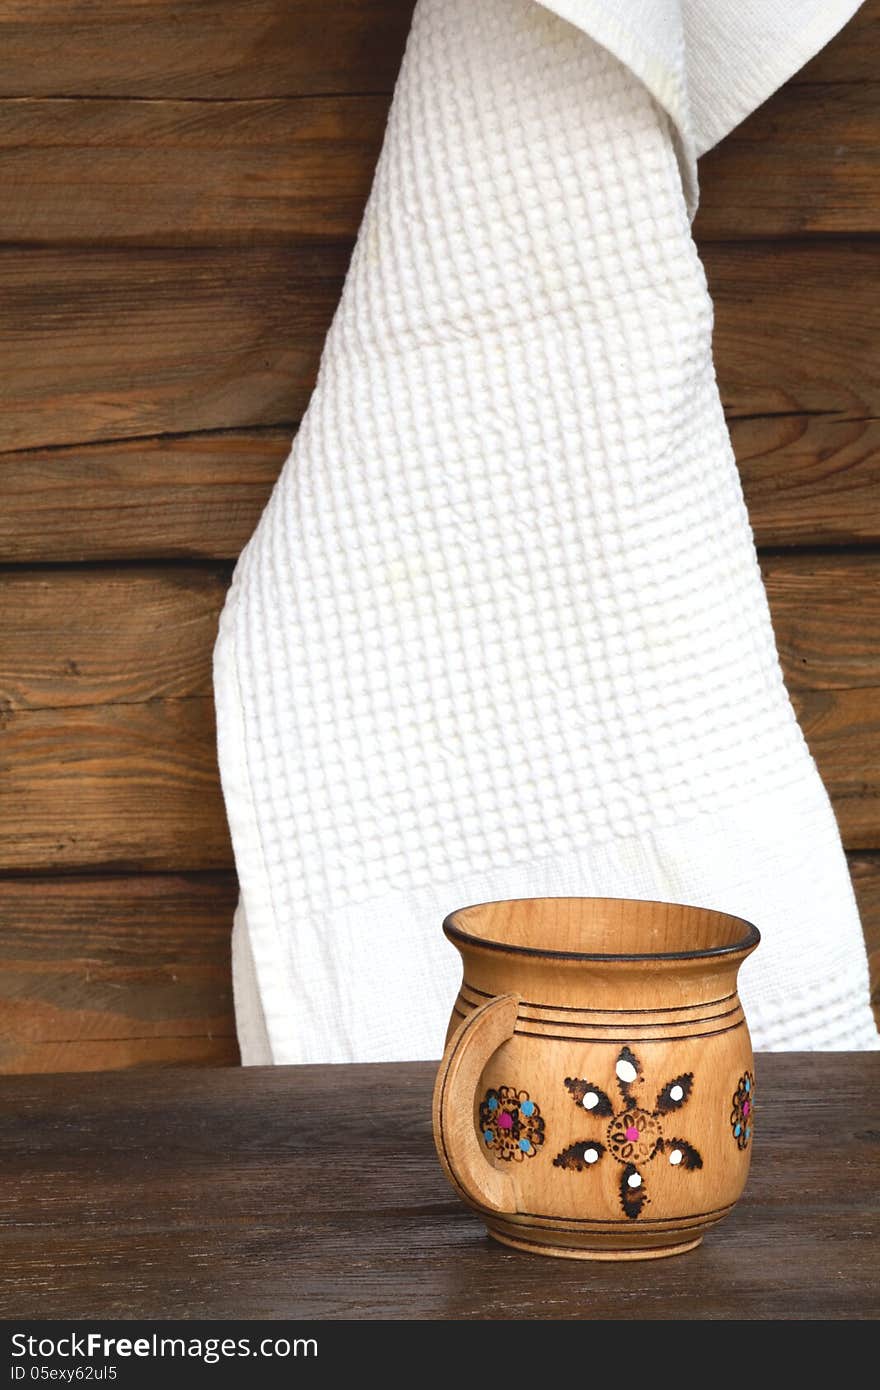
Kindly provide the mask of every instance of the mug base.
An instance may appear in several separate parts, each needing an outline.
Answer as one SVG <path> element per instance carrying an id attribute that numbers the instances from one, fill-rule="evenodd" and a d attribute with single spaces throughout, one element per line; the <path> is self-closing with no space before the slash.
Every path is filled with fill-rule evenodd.
<path id="1" fill-rule="evenodd" d="M 699 1246 L 703 1238 L 702 1234 L 682 1242 L 647 1247 L 625 1248 L 592 1247 L 585 1245 L 571 1245 L 551 1244 L 507 1234 L 487 1225 L 488 1234 L 495 1240 L 507 1246 L 529 1253 L 568 1259 L 602 1261 L 643 1260 L 662 1258 L 683 1254 Z"/>

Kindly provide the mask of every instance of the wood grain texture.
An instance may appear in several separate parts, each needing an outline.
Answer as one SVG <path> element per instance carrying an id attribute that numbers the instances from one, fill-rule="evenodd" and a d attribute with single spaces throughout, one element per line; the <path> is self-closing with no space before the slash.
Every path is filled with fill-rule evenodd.
<path id="1" fill-rule="evenodd" d="M 143 439 L 0 454 L 0 487 L 4 504 L 0 511 L 0 553 L 7 562 L 76 561 L 185 557 L 235 558 L 251 534 L 289 450 L 294 426 Z"/>
<path id="2" fill-rule="evenodd" d="M 237 891 L 233 874 L 219 875 L 0 879 L 0 1069 L 4 1072 L 75 1071 L 157 1064 L 222 1064 L 236 1061 L 230 975 L 230 929 Z"/>
<path id="3" fill-rule="evenodd" d="M 135 566 L 117 569 L 10 570 L 0 576 L 0 639 L 3 649 L 3 672 L 0 678 L 0 706 L 8 717 L 17 711 L 43 711 L 211 697 L 210 657 L 229 574 L 228 567 L 190 565 L 162 567 Z"/>
<path id="4" fill-rule="evenodd" d="M 0 556 L 17 563 L 174 558 L 234 559 L 251 535 L 290 447 L 294 425 L 146 438 L 0 454 Z M 842 545 L 880 540 L 880 421 L 798 413 L 734 419 L 730 425 L 755 538 L 760 546 Z"/>
<path id="5" fill-rule="evenodd" d="M 26 1040 L 17 1036 L 9 1048 L 0 1045 L 0 1073 L 11 1075 L 55 1074 L 62 1071 L 103 1073 L 150 1067 L 173 1068 L 199 1066 L 212 1068 L 236 1065 L 240 1059 L 234 1033 L 211 1033 L 203 1036 L 116 1037 L 112 1035 L 105 1036 Z M 72 1019 L 76 1030 L 89 1027 L 90 1015 L 85 1007 Z M 31 1006 L 25 1003 L 21 1011 L 22 1019 L 29 1015 Z M 124 1033 L 130 1026 L 123 1020 L 116 1024 Z M 228 1019 L 218 1022 L 217 1027 L 231 1027 Z"/>
<path id="6" fill-rule="evenodd" d="M 227 574 L 214 568 L 134 569 L 8 572 L 0 577 L 0 620 L 4 653 L 0 763 L 3 770 L 6 814 L 0 822 L 0 865 L 22 871 L 81 868 L 196 869 L 228 867 L 232 859 L 217 773 L 210 659 Z"/>
<path id="7" fill-rule="evenodd" d="M 7 813 L 0 823 L 0 866 L 17 869 L 82 867 L 187 869 L 226 867 L 230 861 L 230 849 L 217 772 L 210 658 L 227 573 L 189 569 L 157 574 L 153 571 L 6 572 L 0 580 L 4 600 L 0 628 L 5 657 L 0 711 L 3 726 L 0 753 Z"/>
<path id="8" fill-rule="evenodd" d="M 795 555 L 782 558 L 765 558 L 762 565 L 783 670 L 801 725 L 831 798 L 847 848 L 875 848 L 880 841 L 880 556 L 819 556 Z"/>
<path id="9" fill-rule="evenodd" d="M 172 566 L 142 564 L 117 568 L 11 569 L 0 575 L 0 635 L 5 657 L 0 695 L 8 722 L 15 714 L 202 698 L 210 695 L 210 653 L 229 574 L 227 566 L 186 564 Z M 763 568 L 780 656 L 792 692 L 818 692 L 876 688 L 880 682 L 880 557 L 869 555 L 791 555 L 763 557 Z"/>
<path id="10" fill-rule="evenodd" d="M 99 7 L 90 0 L 5 0 L 0 15 L 0 95 L 252 98 L 328 93 L 391 92 L 409 26 L 414 0 L 247 0 L 102 0 Z M 797 85 L 876 80 L 880 62 L 880 6 L 869 0 L 821 53 L 791 80 Z M 137 62 L 120 62 L 120 54 L 137 54 Z"/>
<path id="11" fill-rule="evenodd" d="M 0 371 L 4 379 L 4 416 L 0 428 L 3 450 L 140 435 L 284 422 L 299 418 L 313 387 L 322 342 L 336 304 L 350 248 L 325 245 L 316 250 L 275 248 L 255 251 L 7 250 L 0 253 Z"/>
<path id="12" fill-rule="evenodd" d="M 213 102 L 0 99 L 0 184 L 7 194 L 0 211 L 0 242 L 51 245 L 121 246 L 258 245 L 309 239 L 353 238 L 359 225 L 384 131 L 389 100 L 383 95 L 292 100 Z"/>
<path id="13" fill-rule="evenodd" d="M 237 890 L 233 873 L 219 874 L 0 878 L 0 1072 L 32 1073 L 137 1066 L 165 1061 L 169 1064 L 221 1063 L 235 1060 L 234 1024 L 229 976 L 229 937 Z M 867 940 L 875 1007 L 880 1017 L 880 855 L 854 853 L 849 862 Z"/>
<path id="14" fill-rule="evenodd" d="M 876 687 L 794 693 L 793 705 L 834 807 L 844 844 L 851 849 L 876 848 L 880 836 L 880 701 Z"/>
<path id="15" fill-rule="evenodd" d="M 810 415 L 795 412 L 730 420 L 731 437 L 758 546 L 844 545 L 880 541 L 880 419 L 852 418 L 846 414 Z"/>
<path id="16" fill-rule="evenodd" d="M 700 208 L 693 228 L 697 240 L 775 237 L 808 233 L 876 232 L 880 227 L 880 200 L 877 195 L 880 160 L 877 138 L 878 115 L 880 111 L 880 82 L 844 82 L 820 85 L 786 85 L 699 162 Z"/>
<path id="17" fill-rule="evenodd" d="M 0 868 L 47 872 L 97 866 L 106 870 L 227 868 L 231 863 L 231 851 L 217 772 L 213 700 L 207 696 L 126 704 L 18 711 L 7 716 L 0 754 L 0 774 L 4 783 L 4 816 L 0 824 Z"/>
<path id="18" fill-rule="evenodd" d="M 761 566 L 770 603 L 778 650 L 789 690 L 793 693 L 864 689 L 876 691 L 880 702 L 880 555 L 817 555 L 796 554 L 763 557 Z"/>
<path id="19" fill-rule="evenodd" d="M 880 415 L 880 359 L 875 349 L 875 325 L 880 302 L 880 263 L 871 243 L 839 241 L 705 245 L 703 257 L 709 285 L 715 304 L 714 354 L 721 396 L 728 417 L 800 412 L 840 413 L 854 420 Z"/>
<path id="20" fill-rule="evenodd" d="M 237 101 L 0 98 L 0 184 L 8 193 L 0 209 L 0 242 L 46 245 L 123 246 L 254 245 L 355 237 L 383 136 L 389 98 L 375 95 Z M 700 167 L 701 203 L 694 230 L 698 240 L 766 238 L 814 232 L 871 232 L 880 228 L 880 155 L 876 138 L 880 83 L 786 87 L 705 158 Z"/>
<path id="21" fill-rule="evenodd" d="M 0 335 L 0 369 L 6 390 L 0 444 L 3 451 L 171 433 L 285 424 L 301 417 L 313 386 L 324 335 L 335 308 L 350 248 L 330 243 L 310 247 L 212 250 L 32 250 L 0 252 L 0 300 L 5 328 Z M 879 369 L 873 339 L 880 298 L 880 267 L 872 248 L 859 242 L 712 245 L 706 248 L 706 268 L 716 304 L 716 358 L 722 396 L 730 416 L 834 412 L 859 420 L 880 414 Z"/>
<path id="22" fill-rule="evenodd" d="M 329 93 L 390 92 L 395 80 L 411 18 L 413 0 L 247 0 L 103 0 L 4 0 L 0 22 L 0 95 L 164 97 L 245 98 Z M 137 62 L 121 62 L 120 54 L 137 54 Z"/>
<path id="23" fill-rule="evenodd" d="M 218 566 L 129 566 L 120 569 L 12 570 L 0 576 L 0 638 L 7 653 L 2 689 L 4 728 L 1 747 L 9 812 L 0 825 L 0 868 L 24 870 L 88 868 L 211 869 L 229 866 L 230 851 L 217 775 L 210 679 L 210 656 L 228 571 Z M 811 747 L 831 791 L 848 847 L 873 849 L 880 839 L 880 618 L 877 558 L 793 556 L 766 560 L 767 586 L 783 665 Z"/>
<path id="24" fill-rule="evenodd" d="M 670 1324 L 680 1319 L 872 1319 L 880 1314 L 880 1232 L 874 1182 L 880 1151 L 880 1058 L 875 1054 L 763 1054 L 757 1060 L 761 1118 L 749 1186 L 732 1216 L 693 1253 L 678 1259 L 618 1266 L 584 1265 L 562 1278 L 557 1262 L 504 1250 L 488 1241 L 477 1218 L 451 1195 L 433 1153 L 430 1126 L 431 1063 L 143 1073 L 138 1076 L 16 1077 L 0 1081 L 0 1141 L 5 1161 L 0 1213 L 5 1233 L 0 1312 L 5 1318 L 149 1318 L 565 1319 L 642 1317 Z M 346 1143 L 339 1143 L 339 1113 L 346 1114 Z"/>

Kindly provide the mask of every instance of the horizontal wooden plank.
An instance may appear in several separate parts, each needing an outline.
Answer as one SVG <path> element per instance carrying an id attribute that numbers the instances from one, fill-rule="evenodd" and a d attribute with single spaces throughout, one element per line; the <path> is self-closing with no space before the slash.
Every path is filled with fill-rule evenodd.
<path id="1" fill-rule="evenodd" d="M 151 1063 L 223 1065 L 237 1061 L 230 976 L 230 929 L 237 891 L 233 874 L 188 876 L 83 877 L 7 879 L 0 881 L 0 1070 L 6 1073 L 108 1069 Z"/>
<path id="2" fill-rule="evenodd" d="M 0 1070 L 5 1074 L 48 1074 L 66 1072 L 99 1072 L 148 1067 L 204 1067 L 235 1066 L 239 1061 L 238 1047 L 233 1035 L 183 1038 L 166 1037 L 122 1039 L 88 1039 L 15 1041 L 7 1049 L 0 1043 Z"/>
<path id="3" fill-rule="evenodd" d="M 229 577 L 229 567 L 169 567 L 159 570 L 146 568 L 13 571 L 0 577 L 4 613 L 0 618 L 0 642 L 3 652 L 3 671 L 0 677 L 0 704 L 5 711 L 59 709 L 211 696 L 210 654 Z"/>
<path id="4" fill-rule="evenodd" d="M 98 7 L 93 0 L 5 0 L 0 13 L 0 95 L 97 95 L 159 97 L 270 97 L 300 93 L 389 91 L 396 76 L 414 0 L 247 0 L 102 0 Z M 856 81 L 876 78 L 880 63 L 880 5 L 869 0 L 817 58 L 793 79 L 797 82 Z M 137 62 L 120 61 L 127 54 L 137 54 Z"/>
<path id="5" fill-rule="evenodd" d="M 216 618 L 224 593 L 224 572 L 211 567 L 130 566 L 124 569 L 54 571 L 46 585 L 44 573 L 10 571 L 0 577 L 0 644 L 8 652 L 3 683 L 5 815 L 0 824 L 0 868 L 22 870 L 92 868 L 185 870 L 229 867 L 231 856 L 217 774 L 209 668 Z M 807 736 L 832 795 L 847 844 L 852 848 L 880 847 L 880 558 L 795 556 L 766 562 L 768 590 L 783 664 Z M 103 579 L 108 595 L 97 597 Z"/>
<path id="6" fill-rule="evenodd" d="M 337 300 L 349 249 L 336 243 L 309 247 L 211 250 L 7 250 L 0 254 L 0 374 L 4 382 L 3 450 L 9 451 L 160 434 L 285 424 L 301 417 L 313 385 L 323 339 Z M 716 358 L 723 399 L 732 416 L 815 412 L 840 414 L 855 419 L 880 415 L 875 328 L 880 290 L 877 256 L 868 244 L 836 242 L 823 244 L 712 244 L 706 248 L 707 273 L 716 302 Z"/>
<path id="7" fill-rule="evenodd" d="M 3 449 L 13 449 L 132 436 L 282 422 L 299 418 L 313 386 L 321 345 L 335 307 L 350 248 L 325 245 L 318 250 L 276 248 L 252 251 L 7 251 L 0 253 L 0 373 L 4 380 Z"/>
<path id="8" fill-rule="evenodd" d="M 873 690 L 880 693 L 880 555 L 794 555 L 763 557 L 762 570 L 769 599 L 781 662 L 790 692 L 807 692 Z"/>
<path id="9" fill-rule="evenodd" d="M 729 416 L 760 415 L 779 412 L 840 413 L 854 420 L 880 415 L 880 358 L 876 352 L 876 322 L 880 304 L 880 262 L 871 244 L 845 241 L 819 245 L 807 243 L 711 244 L 704 247 L 703 259 L 715 305 L 714 354 L 722 399 Z"/>
<path id="10" fill-rule="evenodd" d="M 858 419 L 845 414 L 809 415 L 796 413 L 731 419 L 731 436 L 757 544 L 767 546 L 848 544 L 880 541 L 880 419 Z"/>
<path id="11" fill-rule="evenodd" d="M 230 558 L 236 556 L 252 532 L 289 449 L 294 427 L 141 439 L 0 455 L 0 489 L 4 498 L 0 514 L 0 553 L 7 562 L 85 561 L 99 559 L 181 557 Z"/>
<path id="12" fill-rule="evenodd" d="M 702 159 L 699 169 L 700 205 L 694 228 L 698 242 L 718 238 L 756 238 L 802 234 L 872 232 L 880 229 L 880 148 L 876 137 L 880 110 L 880 82 L 844 83 L 821 86 L 787 85 Z"/>
<path id="13" fill-rule="evenodd" d="M 390 91 L 397 74 L 414 0 L 246 0 L 100 0 L 5 0 L 0 11 L 0 95 L 94 95 L 160 97 L 272 97 L 293 94 Z"/>
<path id="14" fill-rule="evenodd" d="M 849 849 L 874 849 L 880 842 L 880 691 L 876 688 L 828 689 L 816 692 L 796 691 L 792 698 L 800 723 L 832 801 L 844 843 Z"/>
<path id="15" fill-rule="evenodd" d="M 134 984 L 160 992 L 155 996 L 142 994 L 125 1013 L 148 1024 L 155 1020 L 226 1017 L 229 1005 L 230 929 L 238 889 L 233 872 L 204 874 L 91 875 L 0 877 L 0 953 L 6 965 L 25 957 L 35 963 L 66 962 L 65 969 L 85 971 L 74 983 L 70 997 L 94 985 L 93 997 L 109 1007 L 113 1000 L 112 985 L 123 990 Z M 200 978 L 204 976 L 206 996 L 193 994 L 193 983 Z"/>
<path id="16" fill-rule="evenodd" d="M 144 564 L 113 568 L 11 569 L 0 575 L 0 642 L 4 655 L 0 700 L 8 720 L 16 714 L 193 700 L 211 697 L 211 651 L 230 573 L 228 566 L 191 564 Z M 880 686 L 880 555 L 815 555 L 797 554 L 764 556 L 762 564 L 782 666 L 791 692 L 870 690 Z"/>
<path id="17" fill-rule="evenodd" d="M 874 848 L 880 845 L 880 556 L 811 557 L 795 555 L 782 558 L 764 558 L 763 571 L 783 670 L 801 725 L 833 802 L 844 842 L 850 849 Z"/>
<path id="18" fill-rule="evenodd" d="M 95 100 L 0 100 L 0 182 L 5 194 L 0 210 L 0 242 L 98 246 L 127 245 L 158 246 L 284 243 L 309 238 L 352 238 L 357 231 L 383 135 L 389 98 L 363 97 L 263 101 L 200 102 Z"/>
<path id="19" fill-rule="evenodd" d="M 177 870 L 228 868 L 232 859 L 217 771 L 213 701 L 206 696 L 135 703 L 6 712 L 0 750 L 0 773 L 4 790 L 4 814 L 0 822 L 0 869 L 54 871 L 96 866 L 123 871 L 142 869 Z"/>
<path id="20" fill-rule="evenodd" d="M 229 960 L 230 927 L 238 890 L 232 873 L 211 875 L 163 875 L 21 878 L 0 880 L 0 1070 L 9 1073 L 111 1069 L 147 1063 L 223 1065 L 236 1060 Z M 874 997 L 880 1000 L 880 854 L 850 854 L 849 861 L 868 946 Z"/>
<path id="21" fill-rule="evenodd" d="M 235 558 L 251 534 L 291 445 L 293 427 L 270 427 L 34 450 L 0 455 L 0 553 L 8 563 L 164 558 Z M 791 414 L 733 419 L 731 432 L 757 543 L 763 546 L 846 544 L 880 540 L 880 420 L 856 420 L 844 416 Z"/>
<path id="22" fill-rule="evenodd" d="M 5 1073 L 110 1069 L 149 1063 L 222 1065 L 236 1060 L 229 960 L 230 928 L 237 892 L 233 874 L 189 876 L 156 875 L 5 879 L 0 884 L 0 1068 Z M 880 994 L 880 855 L 850 855 L 850 865 L 868 944 L 875 998 Z"/>
<path id="23" fill-rule="evenodd" d="M 0 99 L 0 184 L 7 193 L 0 208 L 0 242 L 48 245 L 118 246 L 247 245 L 355 237 L 371 181 L 387 115 L 388 97 L 360 96 L 248 101 L 129 101 L 113 99 Z M 880 95 L 879 83 L 785 88 L 707 156 L 700 167 L 701 205 L 695 228 L 698 239 L 767 238 L 807 232 L 866 232 L 880 229 L 880 155 L 876 138 Z"/>

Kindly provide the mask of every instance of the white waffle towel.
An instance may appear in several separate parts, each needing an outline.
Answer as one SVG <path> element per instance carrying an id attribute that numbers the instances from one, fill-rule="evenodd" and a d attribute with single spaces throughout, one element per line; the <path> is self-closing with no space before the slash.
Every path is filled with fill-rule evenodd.
<path id="1" fill-rule="evenodd" d="M 437 1057 L 458 979 L 459 960 L 439 931 L 446 911 L 481 899 L 560 894 L 659 898 L 718 907 L 756 921 L 765 939 L 743 975 L 755 1043 L 764 1048 L 867 1048 L 877 1046 L 862 936 L 834 817 L 784 688 L 746 512 L 710 357 L 712 308 L 688 221 L 696 199 L 695 159 L 827 39 L 856 7 L 852 1 L 600 0 L 419 0 L 368 207 L 308 411 L 268 506 L 236 569 L 214 654 L 220 764 L 241 887 L 234 937 L 236 1008 L 244 1062 L 362 1061 Z"/>

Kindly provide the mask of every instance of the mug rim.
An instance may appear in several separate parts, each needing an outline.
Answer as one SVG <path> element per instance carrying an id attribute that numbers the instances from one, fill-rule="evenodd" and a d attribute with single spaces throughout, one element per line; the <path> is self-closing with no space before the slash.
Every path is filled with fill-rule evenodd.
<path id="1" fill-rule="evenodd" d="M 620 961 L 633 962 L 711 959 L 733 955 L 754 949 L 761 941 L 760 929 L 747 919 L 717 909 L 666 900 L 558 895 L 535 897 L 489 900 L 456 908 L 443 919 L 442 928 L 448 938 L 491 951 L 533 957 L 574 961 Z M 745 936 L 730 944 L 686 951 L 625 953 L 565 951 L 512 944 L 477 936 L 460 928 L 453 919 L 464 912 L 516 903 L 554 901 L 623 903 L 664 907 L 674 907 L 703 912 L 709 911 L 746 927 Z"/>

